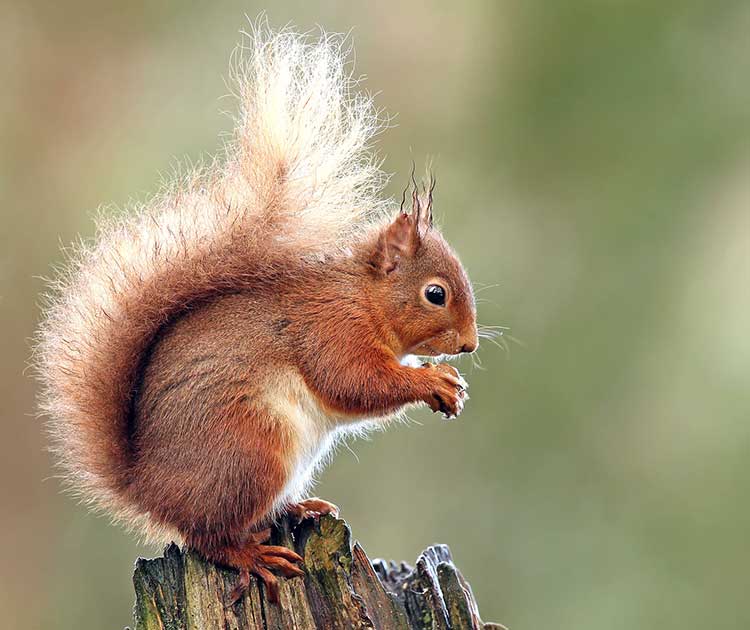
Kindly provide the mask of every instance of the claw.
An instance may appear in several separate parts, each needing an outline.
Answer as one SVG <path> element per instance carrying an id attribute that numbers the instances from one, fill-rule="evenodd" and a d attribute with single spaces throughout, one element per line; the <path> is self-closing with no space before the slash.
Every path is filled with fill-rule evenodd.
<path id="1" fill-rule="evenodd" d="M 282 546 L 268 545 L 263 545 L 258 555 L 261 559 L 273 562 L 276 557 L 297 562 L 304 562 L 304 559 L 298 554 L 292 550 Z"/>
<path id="2" fill-rule="evenodd" d="M 459 392 L 460 391 L 464 391 L 468 389 L 469 385 L 468 383 L 460 373 L 459 373 L 457 378 L 458 380 L 458 385 L 460 388 Z"/>
<path id="3" fill-rule="evenodd" d="M 273 563 L 274 568 L 278 569 L 285 577 L 289 578 L 303 576 L 307 573 L 301 567 L 296 565 L 281 557 L 278 557 Z"/>
<path id="4" fill-rule="evenodd" d="M 251 534 L 247 544 L 239 550 L 231 551 L 226 563 L 234 567 L 239 568 L 240 572 L 237 583 L 227 598 L 226 603 L 229 608 L 237 603 L 247 592 L 250 585 L 250 574 L 254 574 L 264 584 L 269 602 L 278 604 L 279 598 L 279 583 L 277 578 L 269 569 L 275 569 L 288 578 L 304 576 L 305 572 L 298 564 L 303 565 L 304 559 L 294 551 L 283 546 L 260 544 L 257 540 L 267 539 L 266 531 Z"/>
<path id="5" fill-rule="evenodd" d="M 250 582 L 250 571 L 247 569 L 241 569 L 237 583 L 225 601 L 225 608 L 232 608 L 244 595 L 248 591 Z"/>

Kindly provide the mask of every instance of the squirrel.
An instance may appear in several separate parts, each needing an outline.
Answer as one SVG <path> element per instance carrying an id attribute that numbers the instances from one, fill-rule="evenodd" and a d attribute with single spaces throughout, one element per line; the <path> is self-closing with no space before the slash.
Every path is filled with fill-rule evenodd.
<path id="1" fill-rule="evenodd" d="M 270 601 L 278 601 L 277 572 L 286 577 L 302 576 L 301 557 L 288 548 L 268 544 L 271 523 L 283 513 L 303 518 L 339 511 L 333 504 L 318 498 L 304 499 L 314 477 L 342 436 L 385 424 L 408 406 L 420 402 L 448 417 L 460 415 L 467 397 L 465 381 L 453 366 L 412 359 L 474 352 L 478 344 L 475 299 L 467 272 L 432 220 L 433 181 L 418 188 L 412 169 L 410 209 L 381 198 L 386 179 L 370 146 L 384 123 L 370 96 L 357 91 L 342 40 L 324 33 L 320 39 L 258 25 L 233 70 L 239 106 L 236 128 L 220 159 L 179 178 L 157 196 L 118 215 L 98 218 L 96 238 L 74 248 L 50 295 L 34 354 L 42 384 L 41 409 L 47 415 L 52 447 L 69 487 L 85 502 L 153 541 L 176 539 L 212 562 L 240 570 L 234 601 L 248 588 L 251 573 L 264 582 Z"/>

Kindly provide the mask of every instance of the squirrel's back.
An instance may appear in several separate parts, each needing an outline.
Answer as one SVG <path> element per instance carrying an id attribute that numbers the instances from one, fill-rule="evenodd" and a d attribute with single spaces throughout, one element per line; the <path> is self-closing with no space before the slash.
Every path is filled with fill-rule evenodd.
<path id="1" fill-rule="evenodd" d="M 240 103 L 234 139 L 225 147 L 225 156 L 181 179 L 147 204 L 135 206 L 125 213 L 98 219 L 96 240 L 75 247 L 63 272 L 55 281 L 36 349 L 35 363 L 43 384 L 42 409 L 48 415 L 54 450 L 70 486 L 87 502 L 133 520 L 132 507 L 124 501 L 132 459 L 130 439 L 133 399 L 144 357 L 162 328 L 197 303 L 251 287 L 288 258 L 328 256 L 385 210 L 379 194 L 386 180 L 368 146 L 381 124 L 370 97 L 354 91 L 342 40 L 324 34 L 316 41 L 289 31 L 273 33 L 263 23 L 254 29 L 247 48 L 239 48 L 232 76 Z"/>

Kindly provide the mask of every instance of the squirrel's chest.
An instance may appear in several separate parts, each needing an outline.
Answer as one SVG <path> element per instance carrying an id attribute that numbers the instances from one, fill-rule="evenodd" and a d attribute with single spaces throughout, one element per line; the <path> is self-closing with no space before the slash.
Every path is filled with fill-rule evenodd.
<path id="1" fill-rule="evenodd" d="M 268 404 L 278 421 L 284 423 L 291 436 L 291 449 L 287 464 L 287 482 L 283 491 L 277 502 L 279 506 L 286 502 L 293 502 L 301 499 L 314 480 L 315 473 L 327 463 L 336 443 L 344 431 L 335 415 L 322 408 L 315 397 L 298 374 L 291 371 L 280 376 L 266 392 Z"/>

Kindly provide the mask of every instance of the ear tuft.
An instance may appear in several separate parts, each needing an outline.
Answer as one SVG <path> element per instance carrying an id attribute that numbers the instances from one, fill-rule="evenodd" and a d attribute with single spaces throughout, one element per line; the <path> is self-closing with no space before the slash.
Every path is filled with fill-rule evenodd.
<path id="1" fill-rule="evenodd" d="M 419 249 L 423 236 L 433 227 L 432 202 L 436 180 L 430 171 L 428 183 L 423 183 L 421 190 L 414 176 L 414 166 L 412 164 L 411 181 L 403 191 L 399 215 L 379 235 L 376 248 L 370 263 L 374 268 L 383 273 L 388 274 L 395 270 L 402 258 L 414 256 Z M 407 213 L 404 209 L 406 194 L 411 187 L 412 206 L 411 213 Z"/>
<path id="2" fill-rule="evenodd" d="M 406 194 L 411 187 L 412 208 L 410 216 L 414 219 L 418 230 L 423 234 L 433 227 L 433 194 L 436 184 L 436 179 L 432 171 L 428 172 L 429 178 L 426 182 L 422 180 L 421 189 L 415 177 L 415 168 L 413 162 L 410 180 L 402 194 L 401 207 L 401 213 L 405 212 L 404 207 L 406 200 Z"/>

